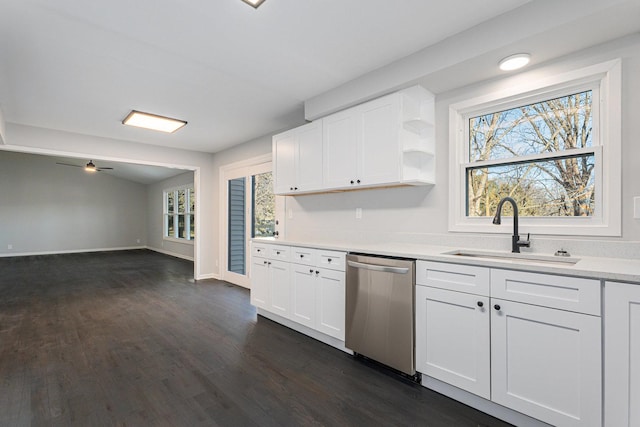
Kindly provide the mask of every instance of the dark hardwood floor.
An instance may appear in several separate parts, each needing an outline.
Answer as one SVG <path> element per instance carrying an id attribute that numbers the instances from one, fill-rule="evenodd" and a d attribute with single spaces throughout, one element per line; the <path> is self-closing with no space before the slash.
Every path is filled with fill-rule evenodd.
<path id="1" fill-rule="evenodd" d="M 339 351 L 256 315 L 247 290 L 215 280 L 193 283 L 193 263 L 143 250 L 138 251 L 0 258 L 0 426 L 304 426 L 308 425 L 345 426 L 504 426 L 508 425 L 438 394 L 375 369 Z"/>

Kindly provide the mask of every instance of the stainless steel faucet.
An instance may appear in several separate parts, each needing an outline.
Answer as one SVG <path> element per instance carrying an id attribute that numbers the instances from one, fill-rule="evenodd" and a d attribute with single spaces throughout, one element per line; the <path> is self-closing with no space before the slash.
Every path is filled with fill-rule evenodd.
<path id="1" fill-rule="evenodd" d="M 518 232 L 518 211 L 516 202 L 513 198 L 509 197 L 503 197 L 500 201 L 497 207 L 496 213 L 493 219 L 493 224 L 497 225 L 501 224 L 501 211 L 504 203 L 507 202 L 511 203 L 513 210 L 513 223 L 514 229 L 512 239 L 512 253 L 520 253 L 520 247 L 530 247 L 529 233 L 526 240 L 521 241 Z"/>

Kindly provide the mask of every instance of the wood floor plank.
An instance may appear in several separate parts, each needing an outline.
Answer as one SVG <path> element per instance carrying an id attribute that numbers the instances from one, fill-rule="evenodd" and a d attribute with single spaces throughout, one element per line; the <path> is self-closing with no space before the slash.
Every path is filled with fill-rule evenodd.
<path id="1" fill-rule="evenodd" d="M 0 258 L 0 426 L 436 426 L 505 426 L 509 425 L 436 393 L 376 370 L 344 353 L 256 315 L 247 290 L 216 280 L 193 282 L 193 263 L 144 250 L 115 252 Z"/>

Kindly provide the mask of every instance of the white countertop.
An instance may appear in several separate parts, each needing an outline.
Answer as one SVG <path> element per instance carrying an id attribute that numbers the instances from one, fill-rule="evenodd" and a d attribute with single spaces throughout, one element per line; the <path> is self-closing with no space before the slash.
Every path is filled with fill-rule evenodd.
<path id="1" fill-rule="evenodd" d="M 316 248 L 320 249 L 353 252 L 358 252 L 442 262 L 519 270 L 524 271 L 565 275 L 616 281 L 640 283 L 640 260 L 617 258 L 586 257 L 578 256 L 572 257 L 580 260 L 574 264 L 560 264 L 546 262 L 524 261 L 515 258 L 503 259 L 459 256 L 445 253 L 465 248 L 403 243 L 351 244 L 285 240 L 272 238 L 257 238 L 253 241 L 265 243 Z M 481 251 L 498 255 L 510 254 L 509 252 Z M 526 252 L 521 255 L 554 255 Z M 478 250 L 469 248 L 470 253 Z"/>

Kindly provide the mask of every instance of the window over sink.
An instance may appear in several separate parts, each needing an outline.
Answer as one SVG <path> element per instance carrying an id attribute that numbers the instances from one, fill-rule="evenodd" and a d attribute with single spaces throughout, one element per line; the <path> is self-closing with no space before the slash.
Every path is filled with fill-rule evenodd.
<path id="1" fill-rule="evenodd" d="M 450 134 L 451 146 L 450 181 L 452 188 L 450 203 L 450 231 L 502 232 L 511 226 L 496 227 L 490 221 L 501 198 L 509 196 L 517 201 L 521 224 L 528 232 L 542 234 L 620 236 L 620 187 L 621 183 L 620 130 L 621 81 L 620 61 L 612 61 L 568 73 L 508 87 L 504 90 L 450 105 Z"/>

